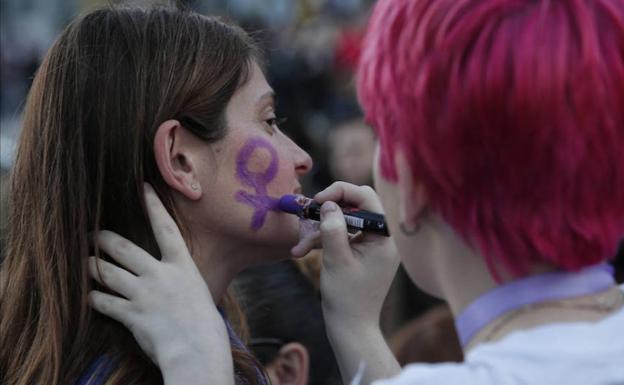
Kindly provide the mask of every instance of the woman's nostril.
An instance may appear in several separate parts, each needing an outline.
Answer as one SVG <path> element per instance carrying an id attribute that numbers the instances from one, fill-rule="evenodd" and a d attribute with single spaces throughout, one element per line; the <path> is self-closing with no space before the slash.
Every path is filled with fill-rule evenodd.
<path id="1" fill-rule="evenodd" d="M 302 149 L 298 147 L 298 152 L 295 164 L 295 168 L 298 174 L 302 175 L 309 172 L 313 166 L 313 161 L 311 157 L 307 152 Z"/>

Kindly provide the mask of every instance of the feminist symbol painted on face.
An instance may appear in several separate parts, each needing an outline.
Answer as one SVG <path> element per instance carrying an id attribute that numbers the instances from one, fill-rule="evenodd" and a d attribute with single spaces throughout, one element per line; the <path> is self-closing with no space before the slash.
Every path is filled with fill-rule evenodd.
<path id="1" fill-rule="evenodd" d="M 254 208 L 254 213 L 252 218 L 251 227 L 254 231 L 260 229 L 264 224 L 268 211 L 278 211 L 279 200 L 268 196 L 267 191 L 267 185 L 273 180 L 277 173 L 278 167 L 278 154 L 274 147 L 267 141 L 259 137 L 248 140 L 239 153 L 237 159 L 237 177 L 243 184 L 255 189 L 256 196 L 240 189 L 236 194 L 236 200 Z M 270 161 L 268 167 L 262 172 L 254 172 L 249 169 L 249 163 L 254 152 L 261 148 L 267 150 L 270 154 Z"/>

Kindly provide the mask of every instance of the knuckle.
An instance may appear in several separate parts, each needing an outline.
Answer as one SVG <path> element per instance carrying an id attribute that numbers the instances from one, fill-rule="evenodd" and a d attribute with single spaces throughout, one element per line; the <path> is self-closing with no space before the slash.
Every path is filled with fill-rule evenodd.
<path id="1" fill-rule="evenodd" d="M 113 276 L 111 273 L 110 269 L 105 265 L 100 264 L 99 268 L 98 269 L 98 273 L 101 281 L 106 284 L 110 284 L 113 280 Z"/>
<path id="2" fill-rule="evenodd" d="M 109 297 L 106 297 L 102 299 L 101 303 L 104 310 L 109 312 L 113 310 L 114 306 L 113 299 Z"/>
<path id="3" fill-rule="evenodd" d="M 119 246 L 120 243 L 126 239 L 113 232 L 106 230 L 102 230 L 104 231 L 100 231 L 97 237 L 97 243 L 100 249 L 107 252 L 118 252 Z"/>
<path id="4" fill-rule="evenodd" d="M 375 192 L 375 190 L 369 185 L 362 185 L 361 188 L 362 192 L 363 192 L 367 194 L 374 194 Z"/>
<path id="5" fill-rule="evenodd" d="M 131 247 L 131 242 L 125 239 L 119 239 L 115 244 L 114 251 L 119 254 L 123 254 L 127 252 L 128 252 Z"/>
<path id="6" fill-rule="evenodd" d="M 320 230 L 322 234 L 329 235 L 335 235 L 340 234 L 347 230 L 343 227 L 345 227 L 344 223 L 336 219 L 327 219 L 320 224 Z"/>
<path id="7" fill-rule="evenodd" d="M 108 230 L 100 230 L 97 235 L 97 239 L 98 243 L 106 243 L 112 241 L 115 237 L 116 234 Z"/>
<path id="8" fill-rule="evenodd" d="M 122 323 L 133 333 L 135 333 L 138 327 L 137 328 L 137 323 L 135 319 L 132 317 L 126 317 L 123 321 Z"/>
<path id="9" fill-rule="evenodd" d="M 349 183 L 342 181 L 337 181 L 339 182 L 335 182 L 334 184 L 337 188 L 344 189 L 349 186 Z"/>
<path id="10" fill-rule="evenodd" d="M 154 209 L 158 208 L 160 203 L 157 196 L 155 192 L 149 189 L 146 189 L 145 198 L 146 204 L 148 208 Z"/>
<path id="11" fill-rule="evenodd" d="M 163 223 L 162 226 L 163 232 L 169 235 L 175 235 L 176 233 L 176 229 L 173 224 L 169 223 Z"/>
<path id="12" fill-rule="evenodd" d="M 343 190 L 346 183 L 342 181 L 338 181 L 334 182 L 328 187 L 323 191 L 326 191 L 334 193 L 337 191 L 339 191 Z"/>
<path id="13" fill-rule="evenodd" d="M 150 292 L 147 288 L 140 286 L 138 287 L 133 287 L 133 296 L 139 298 L 149 298 L 153 292 Z"/>
<path id="14" fill-rule="evenodd" d="M 90 300 L 94 308 L 103 313 L 110 313 L 112 307 L 112 303 L 111 299 L 104 296 L 98 292 L 92 292 L 90 296 Z"/>

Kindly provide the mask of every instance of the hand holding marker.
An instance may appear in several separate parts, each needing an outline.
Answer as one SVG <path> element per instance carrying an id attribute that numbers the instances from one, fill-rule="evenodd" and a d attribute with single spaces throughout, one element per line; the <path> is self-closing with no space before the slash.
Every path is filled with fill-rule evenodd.
<path id="1" fill-rule="evenodd" d="M 342 211 L 344 215 L 348 228 L 361 231 L 378 233 L 385 236 L 389 236 L 389 234 L 384 216 L 380 214 L 354 208 L 349 208 L 341 207 Z M 297 215 L 301 218 L 310 219 L 320 221 L 320 213 L 321 205 L 311 199 L 301 195 L 295 195 L 289 194 L 281 197 L 279 201 L 279 209 L 285 212 Z"/>

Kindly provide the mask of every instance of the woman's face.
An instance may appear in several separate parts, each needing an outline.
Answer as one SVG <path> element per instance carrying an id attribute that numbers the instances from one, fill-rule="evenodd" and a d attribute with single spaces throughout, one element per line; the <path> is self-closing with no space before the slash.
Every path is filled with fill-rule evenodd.
<path id="1" fill-rule="evenodd" d="M 192 214 L 192 222 L 198 223 L 201 230 L 230 239 L 240 245 L 249 244 L 291 247 L 298 242 L 298 222 L 297 216 L 277 211 L 277 202 L 283 194 L 301 193 L 301 185 L 297 179 L 312 169 L 312 158 L 278 129 L 275 123 L 276 116 L 273 92 L 259 66 L 253 63 L 248 81 L 235 92 L 225 110 L 227 133 L 224 139 L 209 145 L 198 173 L 202 189 L 202 196 Z"/>

